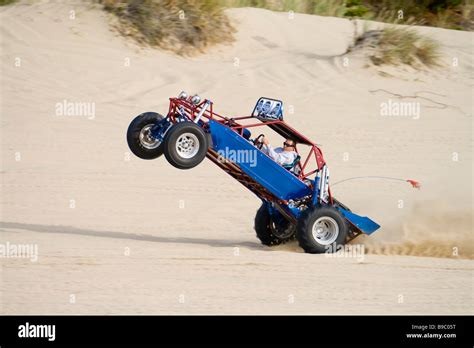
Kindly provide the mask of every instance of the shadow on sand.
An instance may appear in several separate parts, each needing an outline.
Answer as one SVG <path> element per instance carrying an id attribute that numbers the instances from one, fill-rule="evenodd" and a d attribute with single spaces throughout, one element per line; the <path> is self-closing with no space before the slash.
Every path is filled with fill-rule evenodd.
<path id="1" fill-rule="evenodd" d="M 256 242 L 242 242 L 226 240 L 197 238 L 179 237 L 165 237 L 113 231 L 105 231 L 85 229 L 61 225 L 46 225 L 6 222 L 0 222 L 0 228 L 17 229 L 25 230 L 35 232 L 46 233 L 69 234 L 96 237 L 133 240 L 142 241 L 162 243 L 200 244 L 215 247 L 246 247 L 250 249 L 261 250 L 264 247 Z"/>

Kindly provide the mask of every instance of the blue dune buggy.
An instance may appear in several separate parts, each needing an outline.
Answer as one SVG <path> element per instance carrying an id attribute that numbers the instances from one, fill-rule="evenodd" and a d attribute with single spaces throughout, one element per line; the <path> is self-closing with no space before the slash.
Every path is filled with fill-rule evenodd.
<path id="1" fill-rule="evenodd" d="M 127 132 L 127 139 L 129 147 L 134 154 L 143 159 L 154 159 L 164 154 L 169 163 L 178 169 L 189 169 L 195 167 L 206 157 L 246 187 L 262 200 L 262 205 L 257 212 L 255 219 L 255 228 L 257 236 L 264 245 L 277 245 L 296 238 L 305 252 L 312 253 L 334 252 L 342 245 L 363 233 L 369 235 L 380 227 L 377 223 L 366 217 L 359 216 L 332 196 L 329 184 L 329 172 L 320 147 L 288 125 L 283 119 L 283 103 L 279 100 L 263 97 L 258 100 L 251 115 L 239 117 L 225 117 L 213 112 L 213 103 L 207 99 L 203 100 L 197 95 L 189 96 L 183 91 L 179 96 L 170 98 L 169 110 L 166 117 L 154 112 L 146 112 L 136 117 L 131 123 Z M 285 139 L 290 138 L 296 142 L 298 155 L 294 163 L 284 167 L 276 162 L 261 150 L 263 133 L 252 139 L 252 130 L 264 126 L 277 133 Z"/>

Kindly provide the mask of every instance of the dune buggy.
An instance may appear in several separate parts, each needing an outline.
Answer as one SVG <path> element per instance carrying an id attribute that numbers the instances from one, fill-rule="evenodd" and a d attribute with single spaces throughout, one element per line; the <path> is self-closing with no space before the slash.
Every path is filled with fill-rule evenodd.
<path id="1" fill-rule="evenodd" d="M 251 114 L 247 116 L 233 117 L 221 116 L 213 111 L 213 103 L 208 99 L 201 100 L 197 95 L 189 96 L 183 91 L 179 96 L 170 98 L 169 108 L 166 117 L 154 112 L 146 112 L 136 117 L 131 123 L 127 132 L 127 139 L 130 150 L 137 156 L 143 159 L 155 159 L 164 154 L 169 163 L 178 169 L 189 169 L 198 165 L 206 157 L 247 188 L 263 201 L 256 214 L 255 223 L 256 234 L 263 245 L 277 245 L 296 238 L 305 252 L 312 253 L 334 252 L 342 245 L 363 233 L 369 235 L 381 226 L 367 217 L 359 216 L 332 196 L 329 183 L 329 172 L 321 150 L 316 144 L 288 125 L 283 119 L 283 103 L 279 100 L 263 97 L 258 100 Z M 265 126 L 286 139 L 291 137 L 296 143 L 298 156 L 292 165 L 283 167 L 262 151 L 262 133 L 252 139 L 252 130 Z"/>

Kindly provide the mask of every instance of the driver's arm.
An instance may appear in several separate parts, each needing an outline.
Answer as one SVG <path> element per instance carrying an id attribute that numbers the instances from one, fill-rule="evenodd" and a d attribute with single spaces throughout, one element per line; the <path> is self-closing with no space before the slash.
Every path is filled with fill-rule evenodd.
<path id="1" fill-rule="evenodd" d="M 277 153 L 269 143 L 269 141 L 267 137 L 265 137 L 264 136 L 263 141 L 262 151 L 268 155 L 275 161 L 279 163 L 282 163 L 278 161 L 281 160 L 281 157 L 279 153 Z"/>
<path id="2" fill-rule="evenodd" d="M 291 157 L 284 153 L 279 153 L 275 151 L 273 147 L 269 144 L 266 145 L 268 155 L 276 162 L 280 164 L 290 164 L 292 163 L 294 159 L 291 159 Z"/>
<path id="3" fill-rule="evenodd" d="M 265 137 L 264 136 L 262 150 L 267 154 L 276 162 L 282 165 L 286 164 L 290 165 L 289 164 L 293 163 L 293 162 L 295 158 L 292 154 L 283 152 L 276 152 L 273 147 L 269 144 L 269 140 Z"/>

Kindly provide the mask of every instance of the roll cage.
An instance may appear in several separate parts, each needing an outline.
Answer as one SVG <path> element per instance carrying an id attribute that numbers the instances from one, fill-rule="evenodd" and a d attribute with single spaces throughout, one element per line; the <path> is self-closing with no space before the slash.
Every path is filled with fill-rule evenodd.
<path id="1" fill-rule="evenodd" d="M 326 168 L 326 164 L 321 149 L 313 142 L 282 120 L 262 121 L 253 115 L 230 117 L 225 117 L 213 111 L 213 102 L 208 99 L 205 99 L 197 103 L 193 103 L 190 97 L 185 98 L 171 97 L 167 117 L 173 123 L 185 121 L 190 121 L 195 123 L 202 127 L 206 132 L 209 132 L 209 121 L 211 120 L 219 123 L 233 130 L 241 136 L 244 137 L 244 130 L 265 126 L 267 126 L 284 138 L 290 138 L 295 140 L 297 144 L 309 146 L 309 153 L 303 157 L 295 145 L 295 150 L 301 158 L 297 166 L 299 166 L 297 177 L 313 189 L 314 181 L 309 178 Z M 245 173 L 242 173 L 238 166 L 231 163 L 223 163 L 217 159 L 218 155 L 210 147 L 207 157 L 214 162 L 256 194 L 262 198 L 271 201 L 275 201 L 275 197 L 263 187 L 250 178 L 246 177 Z M 332 204 L 333 200 L 328 183 L 328 203 Z"/>

